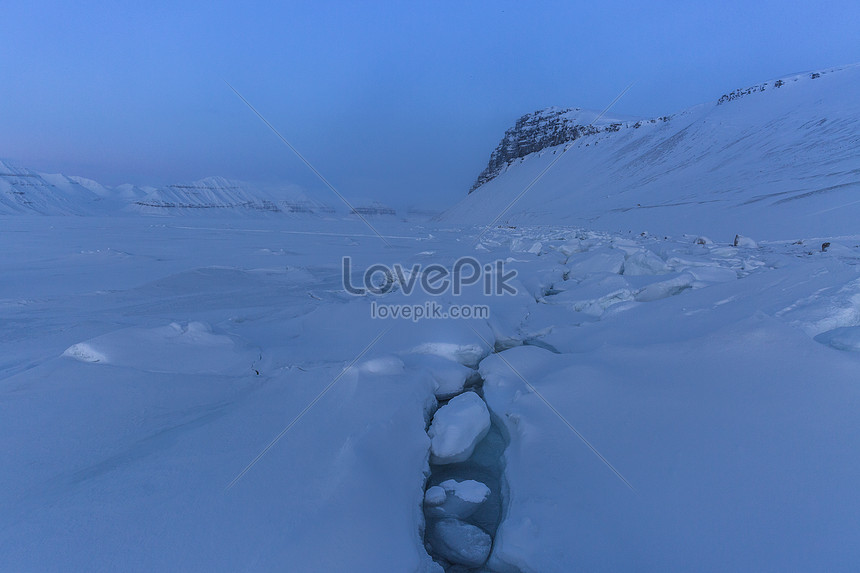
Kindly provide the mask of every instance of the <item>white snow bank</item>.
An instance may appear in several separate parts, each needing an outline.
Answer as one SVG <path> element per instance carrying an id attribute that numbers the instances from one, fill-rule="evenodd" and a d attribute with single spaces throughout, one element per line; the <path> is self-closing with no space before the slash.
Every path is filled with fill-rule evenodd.
<path id="1" fill-rule="evenodd" d="M 62 355 L 87 362 L 127 367 L 152 372 L 205 373 L 236 374 L 250 371 L 260 354 L 231 336 L 214 333 L 208 324 L 193 321 L 186 324 L 174 322 L 166 326 L 153 328 L 128 328 L 109 333 L 69 347 Z"/>
<path id="2" fill-rule="evenodd" d="M 435 394 L 437 399 L 444 400 L 461 393 L 467 380 L 476 372 L 458 362 L 437 355 L 427 354 L 411 355 L 406 357 L 411 368 L 427 370 L 436 382 Z"/>
<path id="3" fill-rule="evenodd" d="M 453 398 L 436 412 L 428 432 L 431 439 L 431 462 L 438 464 L 446 464 L 464 461 L 470 457 L 475 447 L 488 433 L 490 426 L 490 416 L 485 403 L 475 392 L 467 392 Z"/>
<path id="4" fill-rule="evenodd" d="M 820 334 L 815 337 L 815 340 L 839 350 L 850 351 L 860 351 L 860 326 L 854 326 L 852 327 L 841 327 Z"/>

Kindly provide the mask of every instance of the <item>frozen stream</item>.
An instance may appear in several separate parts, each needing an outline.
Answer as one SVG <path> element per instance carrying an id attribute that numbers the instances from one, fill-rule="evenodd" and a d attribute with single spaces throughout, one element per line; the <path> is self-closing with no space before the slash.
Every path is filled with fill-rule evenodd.
<path id="1" fill-rule="evenodd" d="M 448 571 L 481 571 L 492 549 L 492 542 L 503 515 L 505 494 L 503 454 L 508 442 L 503 429 L 490 413 L 488 429 L 469 456 L 461 461 L 447 462 L 431 457 L 430 472 L 426 485 L 424 512 L 426 524 L 425 533 L 425 545 L 430 555 Z M 471 380 L 472 384 L 455 397 L 440 402 L 437 414 L 459 397 L 471 393 L 483 399 L 483 379 L 475 375 Z"/>

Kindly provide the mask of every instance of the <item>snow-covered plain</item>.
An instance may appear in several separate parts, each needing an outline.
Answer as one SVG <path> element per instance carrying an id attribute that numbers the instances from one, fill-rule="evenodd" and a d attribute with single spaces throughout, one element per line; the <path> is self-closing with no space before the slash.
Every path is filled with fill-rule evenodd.
<path id="1" fill-rule="evenodd" d="M 0 301 L 0 438 L 4 454 L 0 472 L 0 570 L 141 570 L 432 571 L 436 566 L 424 551 L 422 507 L 432 440 L 427 434 L 442 379 L 445 399 L 467 380 L 453 361 L 472 362 L 476 354 L 489 410 L 507 435 L 502 484 L 503 515 L 488 566 L 494 571 L 649 570 L 848 570 L 859 557 L 860 471 L 860 356 L 854 333 L 860 325 L 860 238 L 835 240 L 825 253 L 818 242 L 763 242 L 755 248 L 696 242 L 697 237 L 620 236 L 562 227 L 495 229 L 475 244 L 480 228 L 384 228 L 389 247 L 355 221 L 321 227 L 262 221 L 55 217 L 8 217 L 3 220 Z M 458 299 L 490 303 L 493 315 L 486 320 L 372 320 L 371 300 L 414 303 L 429 295 L 348 296 L 341 287 L 341 256 L 350 254 L 359 266 L 433 261 L 448 265 L 465 253 L 486 261 L 501 259 L 518 272 L 516 296 L 490 297 L 467 292 Z M 237 481 L 230 483 L 335 379 L 333 386 Z M 567 426 L 572 425 L 628 481 L 634 492 Z"/>
<path id="2" fill-rule="evenodd" d="M 793 77 L 650 124 L 579 138 L 548 174 L 494 225 L 486 226 L 564 147 L 543 150 L 517 161 L 433 224 L 372 217 L 383 241 L 356 218 L 302 201 L 272 206 L 219 178 L 166 189 L 106 189 L 88 180 L 40 174 L 3 163 L 0 193 L 0 571 L 496 571 L 853 571 L 860 557 L 860 231 L 857 225 L 858 66 Z M 497 261 L 516 273 L 513 294 L 484 294 L 480 286 L 432 295 L 398 281 L 387 294 L 349 295 L 342 277 L 344 256 L 351 257 L 352 285 L 374 264 L 452 268 L 460 257 L 472 257 L 498 281 Z M 491 316 L 479 319 L 373 319 L 373 306 L 430 304 L 487 305 Z"/>

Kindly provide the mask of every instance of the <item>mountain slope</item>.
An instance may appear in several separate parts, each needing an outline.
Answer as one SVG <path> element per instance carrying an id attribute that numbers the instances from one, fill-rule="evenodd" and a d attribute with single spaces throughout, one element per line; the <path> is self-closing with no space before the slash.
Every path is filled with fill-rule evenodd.
<path id="1" fill-rule="evenodd" d="M 110 195 L 108 189 L 93 181 L 78 177 L 72 177 L 56 174 L 44 174 L 33 171 L 10 161 L 0 161 L 0 214 L 36 213 L 41 214 L 83 214 L 91 211 L 97 203 Z"/>
<path id="2" fill-rule="evenodd" d="M 201 214 L 217 212 L 249 214 L 272 213 L 299 214 L 329 214 L 335 211 L 329 205 L 311 198 L 297 189 L 266 190 L 253 185 L 220 177 L 210 177 L 189 183 L 180 183 L 157 187 L 143 187 L 127 184 L 111 188 L 82 177 L 41 173 L 27 168 L 13 161 L 0 161 L 0 215 L 29 214 L 56 215 L 88 215 L 134 213 L 153 215 Z"/>
<path id="3" fill-rule="evenodd" d="M 473 190 L 468 197 L 443 215 L 444 220 L 488 224 L 503 212 L 496 223 L 554 222 L 622 232 L 707 233 L 725 238 L 752 228 L 763 238 L 840 235 L 855 232 L 860 209 L 860 66 L 854 65 L 824 71 L 795 75 L 726 94 L 717 101 L 695 107 L 664 118 L 621 123 L 617 128 L 580 136 L 562 145 L 547 146 L 521 158 L 509 158 L 498 174 Z M 516 199 L 557 158 L 558 162 L 521 197 Z"/>

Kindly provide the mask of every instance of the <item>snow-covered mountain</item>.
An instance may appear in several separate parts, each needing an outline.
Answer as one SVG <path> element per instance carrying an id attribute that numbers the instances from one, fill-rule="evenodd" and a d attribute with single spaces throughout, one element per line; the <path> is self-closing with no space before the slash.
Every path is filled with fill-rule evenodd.
<path id="1" fill-rule="evenodd" d="M 112 194 L 108 189 L 94 181 L 80 177 L 40 173 L 36 172 L 9 160 L 0 160 L 0 214 L 32 213 L 37 214 L 82 214 L 92 211 L 99 202 L 109 198 Z"/>
<path id="2" fill-rule="evenodd" d="M 268 191 L 249 184 L 220 177 L 208 177 L 191 183 L 173 184 L 149 190 L 145 195 L 132 201 L 130 209 L 142 213 L 152 215 L 165 215 L 216 212 L 225 212 L 246 214 L 265 213 L 276 213 L 297 215 L 312 214 L 325 214 L 333 212 L 333 208 L 322 202 L 315 200 L 296 190 Z"/>
<path id="3" fill-rule="evenodd" d="M 506 131 L 503 138 L 491 155 L 488 165 L 470 189 L 470 193 L 485 183 L 493 179 L 515 160 L 540 151 L 546 148 L 555 146 L 575 140 L 583 136 L 616 131 L 629 123 L 628 119 L 608 118 L 595 111 L 585 110 L 578 108 L 563 108 L 553 107 L 527 114 L 518 119 L 514 126 Z"/>
<path id="4" fill-rule="evenodd" d="M 0 164 L 0 215 L 27 214 L 62 215 L 97 215 L 114 214 L 177 215 L 213 213 L 252 214 L 278 213 L 291 215 L 330 214 L 336 210 L 328 204 L 315 199 L 295 188 L 265 189 L 247 183 L 214 176 L 191 182 L 171 184 L 159 187 L 127 184 L 109 187 L 83 177 L 41 173 L 9 160 L 2 160 Z"/>
<path id="5" fill-rule="evenodd" d="M 754 230 L 771 238 L 854 233 L 860 212 L 860 64 L 789 76 L 725 94 L 718 99 L 665 117 L 634 120 L 606 120 L 590 125 L 593 113 L 555 108 L 523 116 L 505 135 L 467 197 L 443 216 L 447 221 L 495 223 L 554 222 L 620 232 L 708 233 L 723 237 Z"/>

